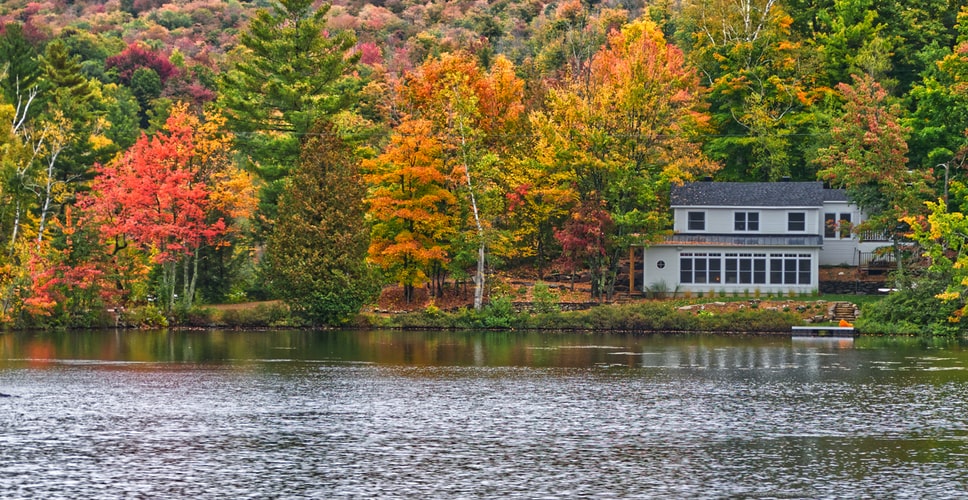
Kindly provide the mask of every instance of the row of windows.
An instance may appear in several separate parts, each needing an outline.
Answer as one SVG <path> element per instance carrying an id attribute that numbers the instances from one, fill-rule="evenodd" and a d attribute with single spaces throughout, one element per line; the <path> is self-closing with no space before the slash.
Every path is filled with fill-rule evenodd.
<path id="1" fill-rule="evenodd" d="M 752 232 L 759 231 L 760 227 L 759 212 L 734 212 L 734 230 L 742 232 Z M 699 211 L 691 211 L 687 213 L 687 229 L 690 231 L 705 231 L 706 227 L 706 213 Z M 788 231 L 795 232 L 802 232 L 806 230 L 806 212 L 789 212 L 787 220 Z M 849 221 L 849 214 L 840 214 L 847 215 Z"/>
<path id="2" fill-rule="evenodd" d="M 812 281 L 812 260 L 810 254 L 800 254 L 706 253 L 681 253 L 680 258 L 680 282 L 686 284 L 792 284 L 810 285 Z"/>

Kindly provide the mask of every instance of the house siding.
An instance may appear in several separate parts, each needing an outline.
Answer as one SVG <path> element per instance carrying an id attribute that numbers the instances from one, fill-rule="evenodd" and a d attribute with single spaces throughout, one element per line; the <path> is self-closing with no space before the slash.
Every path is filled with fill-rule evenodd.
<path id="1" fill-rule="evenodd" d="M 725 293 L 731 295 L 747 293 L 773 294 L 779 295 L 810 293 L 816 292 L 819 287 L 818 265 L 820 252 L 818 248 L 781 246 L 771 247 L 698 246 L 683 247 L 659 245 L 648 248 L 645 253 L 643 265 L 643 277 L 641 292 L 664 290 L 671 292 L 683 292 L 713 294 Z M 728 267 L 725 260 L 730 258 L 741 259 L 740 255 L 756 255 L 766 261 L 765 276 L 765 283 L 739 282 L 731 283 L 727 281 Z M 685 256 L 690 257 L 700 255 L 706 259 L 715 259 L 719 261 L 717 279 L 701 283 L 683 283 L 680 278 L 682 270 L 681 263 Z M 774 260 L 801 260 L 809 259 L 810 265 L 810 278 L 808 282 L 786 283 L 771 283 L 774 270 Z"/>
<path id="2" fill-rule="evenodd" d="M 661 243 L 650 246 L 643 252 L 642 281 L 635 284 L 641 291 L 657 291 L 720 294 L 799 294 L 816 292 L 819 288 L 819 267 L 831 265 L 857 265 L 857 249 L 867 252 L 884 245 L 883 242 L 861 242 L 853 232 L 841 232 L 838 225 L 827 231 L 827 214 L 834 214 L 833 221 L 849 218 L 852 226 L 864 221 L 862 212 L 847 200 L 843 191 L 824 189 L 820 182 L 788 183 L 719 183 L 705 182 L 674 187 L 671 194 L 674 234 Z M 736 212 L 757 213 L 757 229 L 736 230 Z M 704 226 L 701 230 L 689 228 L 690 212 L 703 212 Z M 790 231 L 790 213 L 803 213 L 803 229 Z"/>
<path id="3" fill-rule="evenodd" d="M 673 211 L 674 217 L 674 232 L 684 234 L 688 233 L 703 234 L 754 234 L 775 235 L 798 234 L 817 234 L 821 232 L 822 214 L 819 207 L 791 207 L 777 208 L 755 207 L 711 207 L 693 206 L 691 207 L 675 207 Z M 736 212 L 759 212 L 759 231 L 736 231 L 734 225 Z M 704 212 L 706 220 L 705 229 L 701 231 L 689 230 L 687 224 L 688 212 Z M 791 212 L 805 213 L 805 227 L 803 231 L 792 232 L 788 230 L 788 217 Z"/>

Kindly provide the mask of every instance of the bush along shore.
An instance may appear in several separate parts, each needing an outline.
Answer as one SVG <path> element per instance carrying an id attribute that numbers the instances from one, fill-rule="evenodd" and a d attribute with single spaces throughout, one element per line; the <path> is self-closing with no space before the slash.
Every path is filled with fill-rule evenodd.
<path id="1" fill-rule="evenodd" d="M 647 333 L 660 332 L 778 334 L 790 334 L 792 326 L 810 324 L 836 324 L 834 310 L 845 304 L 853 309 L 856 331 L 865 335 L 961 336 L 963 332 L 952 327 L 942 328 L 931 322 L 914 322 L 916 310 L 937 316 L 951 313 L 950 308 L 921 306 L 922 302 L 905 301 L 901 294 L 884 297 L 838 295 L 819 298 L 754 298 L 646 300 L 622 304 L 590 302 L 560 302 L 556 296 L 536 294 L 532 300 L 514 301 L 508 295 L 492 300 L 479 311 L 465 305 L 443 309 L 431 302 L 408 309 L 389 310 L 375 307 L 348 318 L 342 325 L 313 325 L 280 301 L 200 306 L 166 315 L 160 308 L 150 304 L 126 309 L 109 309 L 98 315 L 91 314 L 93 321 L 70 328 L 112 328 L 135 329 L 175 328 L 276 329 L 336 327 L 366 329 L 592 331 Z M 24 323 L 13 327 L 17 329 L 41 329 L 64 328 L 68 325 L 36 325 Z"/>
<path id="2" fill-rule="evenodd" d="M 491 301 L 478 311 L 465 307 L 445 311 L 431 305 L 419 310 L 392 314 L 371 312 L 364 312 L 350 319 L 343 327 L 365 329 L 509 330 L 574 331 L 604 331 L 641 333 L 666 332 L 747 333 L 789 333 L 793 325 L 803 324 L 803 305 L 763 306 L 744 304 L 727 308 L 717 308 L 711 304 L 687 304 L 683 301 L 653 301 L 622 304 L 585 304 L 577 310 L 571 310 L 568 304 L 537 302 L 524 305 L 502 298 Z M 169 318 L 149 306 L 124 311 L 102 327 L 139 328 L 218 328 L 241 329 L 268 328 L 310 328 L 319 326 L 306 323 L 280 302 L 233 306 L 200 307 L 181 312 Z"/>
<path id="3" fill-rule="evenodd" d="M 562 311 L 555 308 L 536 307 L 527 311 L 517 311 L 509 300 L 497 299 L 478 311 L 465 308 L 447 312 L 431 306 L 421 311 L 392 315 L 362 314 L 354 326 L 375 328 L 422 329 L 499 329 L 565 331 L 602 331 L 644 333 L 671 332 L 720 333 L 789 333 L 793 325 L 803 324 L 802 318 L 793 311 L 753 308 L 716 312 L 698 307 L 686 309 L 674 302 L 649 302 L 599 305 L 585 310 Z"/>

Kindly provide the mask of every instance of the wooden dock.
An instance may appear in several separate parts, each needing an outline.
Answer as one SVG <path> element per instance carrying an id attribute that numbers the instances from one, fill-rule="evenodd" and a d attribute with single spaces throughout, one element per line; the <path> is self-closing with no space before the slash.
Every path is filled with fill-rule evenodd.
<path id="1" fill-rule="evenodd" d="M 854 327 L 830 326 L 792 326 L 792 333 L 793 337 L 809 337 L 813 338 L 817 337 L 830 338 L 854 338 L 857 334 Z"/>

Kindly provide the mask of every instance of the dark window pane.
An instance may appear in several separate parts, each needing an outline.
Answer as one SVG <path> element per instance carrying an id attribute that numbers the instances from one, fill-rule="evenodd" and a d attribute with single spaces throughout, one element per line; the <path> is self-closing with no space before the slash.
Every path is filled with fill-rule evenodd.
<path id="1" fill-rule="evenodd" d="M 688 230 L 696 231 L 700 231 L 705 230 L 705 212 L 688 212 L 687 220 L 688 222 Z"/>
<path id="2" fill-rule="evenodd" d="M 770 284 L 782 284 L 782 280 L 783 272 L 782 265 L 783 261 L 780 259 L 770 259 Z"/>
<path id="3" fill-rule="evenodd" d="M 811 284 L 811 263 L 810 259 L 801 259 L 799 262 L 799 284 Z"/>
<path id="4" fill-rule="evenodd" d="M 680 283 L 692 283 L 692 258 L 682 258 L 680 261 Z"/>
<path id="5" fill-rule="evenodd" d="M 766 259 L 755 259 L 754 262 L 753 283 L 760 284 L 766 284 Z"/>
<path id="6" fill-rule="evenodd" d="M 784 283 L 789 284 L 796 284 L 797 280 L 797 261 L 794 259 L 786 259 L 784 262 Z"/>
<path id="7" fill-rule="evenodd" d="M 734 258 L 727 258 L 725 261 L 725 283 L 730 284 L 734 284 L 738 283 L 737 266 L 737 260 Z"/>

